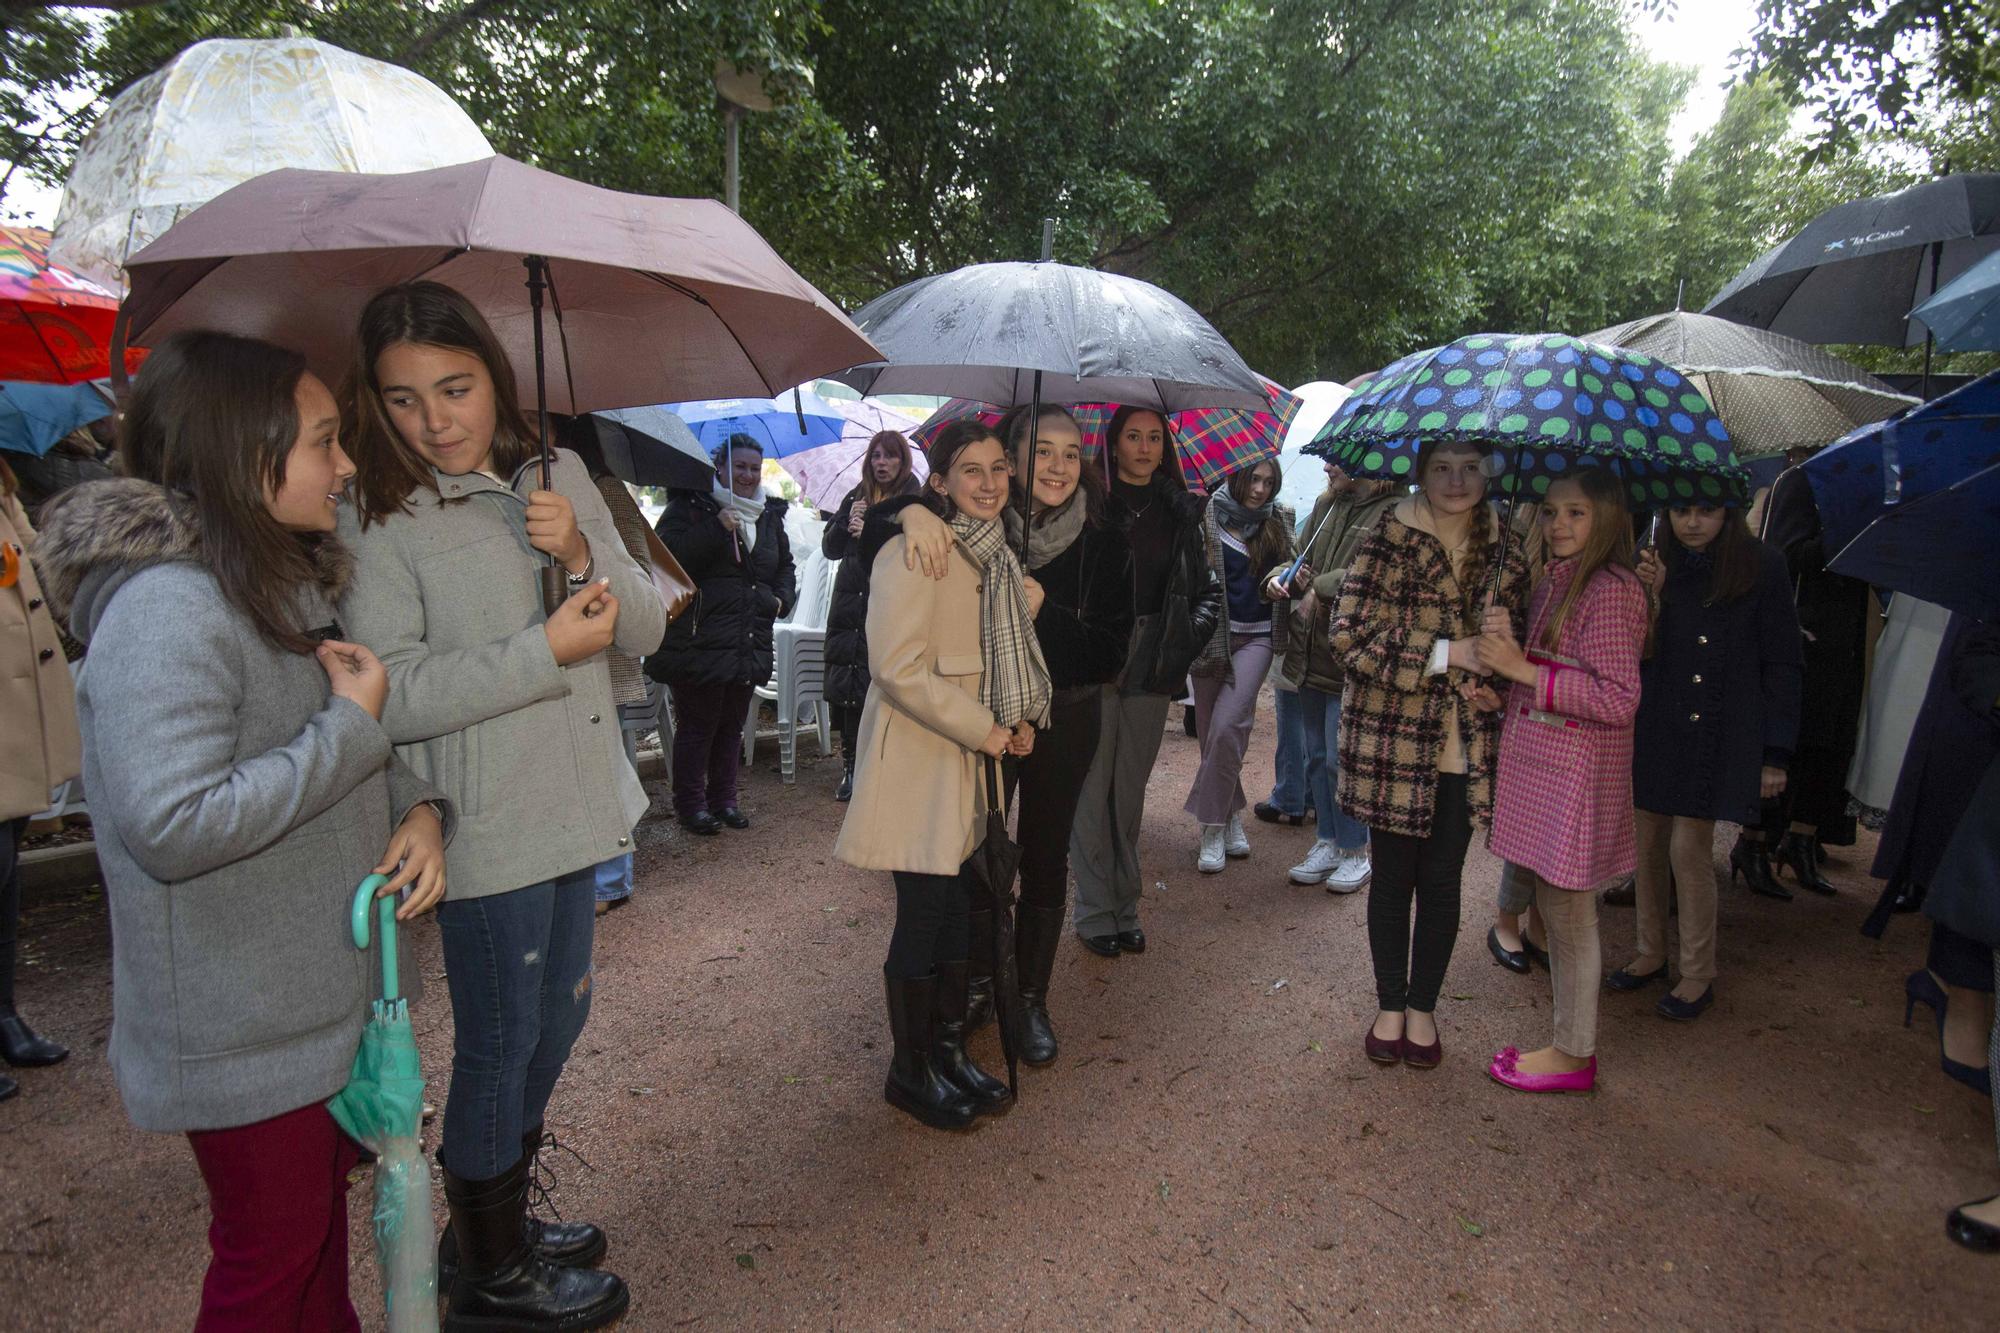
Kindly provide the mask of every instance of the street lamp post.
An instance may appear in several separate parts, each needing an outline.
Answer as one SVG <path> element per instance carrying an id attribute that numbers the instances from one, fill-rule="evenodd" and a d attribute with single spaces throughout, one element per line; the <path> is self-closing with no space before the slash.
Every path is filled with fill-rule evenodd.
<path id="1" fill-rule="evenodd" d="M 718 104 L 723 113 L 725 137 L 724 145 L 725 165 L 724 202 L 731 211 L 740 213 L 739 137 L 741 120 L 745 111 L 770 111 L 776 104 L 769 85 L 800 80 L 808 90 L 812 82 L 811 72 L 803 67 L 785 66 L 775 70 L 764 66 L 740 66 L 728 60 L 717 60 L 712 77 L 718 94 Z"/>

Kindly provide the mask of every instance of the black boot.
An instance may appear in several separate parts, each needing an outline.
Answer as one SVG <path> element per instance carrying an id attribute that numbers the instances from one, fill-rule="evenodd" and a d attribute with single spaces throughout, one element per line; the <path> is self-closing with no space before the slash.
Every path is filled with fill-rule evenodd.
<path id="1" fill-rule="evenodd" d="M 940 1073 L 932 1058 L 936 975 L 912 979 L 885 977 L 885 992 L 893 1039 L 892 1063 L 885 1084 L 885 1100 L 930 1127 L 945 1129 L 964 1129 L 973 1126 L 979 1112 L 969 1096 Z"/>
<path id="2" fill-rule="evenodd" d="M 979 1114 L 995 1114 L 1007 1110 L 1014 1098 L 1006 1083 L 986 1072 L 974 1062 L 965 1049 L 969 963 L 962 961 L 937 964 L 932 1052 L 933 1062 L 942 1076 L 971 1098 Z"/>
<path id="3" fill-rule="evenodd" d="M 471 1333 L 475 1330 L 585 1330 L 605 1327 L 623 1316 L 630 1301 L 626 1284 L 614 1274 L 590 1269 L 555 1267 L 541 1259 L 527 1241 L 524 1227 L 529 1161 L 525 1156 L 500 1176 L 481 1181 L 462 1180 L 446 1169 L 442 1172 L 451 1228 L 458 1238 L 459 1268 L 449 1291 L 442 1327 L 444 1333 Z"/>
<path id="4" fill-rule="evenodd" d="M 541 1260 L 553 1266 L 587 1268 L 599 1265 L 608 1251 L 608 1242 L 601 1229 L 589 1223 L 545 1220 L 523 1211 L 523 1236 Z M 541 1150 L 558 1146 L 553 1135 L 544 1136 L 543 1127 L 538 1125 L 523 1134 L 522 1147 L 530 1190 L 539 1187 L 546 1193 L 548 1185 L 539 1178 Z M 440 1292 L 448 1292 L 458 1266 L 458 1245 L 449 1220 L 439 1239 L 437 1257 Z"/>
<path id="5" fill-rule="evenodd" d="M 993 954 L 993 912 L 990 906 L 972 908 L 968 914 L 970 928 L 968 998 L 964 1030 L 968 1035 L 981 1029 L 993 1019 L 993 983 L 991 973 Z"/>
<path id="6" fill-rule="evenodd" d="M 1016 912 L 1016 946 L 1019 987 L 1025 1018 L 1025 1032 L 1020 1058 L 1032 1066 L 1046 1066 L 1056 1060 L 1059 1050 L 1047 1009 L 1047 996 L 1058 944 L 1063 933 L 1065 914 L 1064 907 L 1042 908 L 1020 904 Z"/>
<path id="7" fill-rule="evenodd" d="M 847 802 L 851 800 L 855 768 L 855 760 L 852 754 L 844 755 L 842 776 L 836 788 L 835 799 L 839 802 Z"/>
<path id="8" fill-rule="evenodd" d="M 1821 872 L 1816 842 L 1812 835 L 1789 831 L 1779 843 L 1773 857 L 1778 864 L 1789 870 L 1802 887 L 1824 895 L 1833 895 L 1838 890 Z"/>
<path id="9" fill-rule="evenodd" d="M 1767 844 L 1755 842 L 1740 834 L 1729 855 L 1732 883 L 1739 874 L 1743 876 L 1751 892 L 1783 901 L 1792 901 L 1793 894 L 1779 883 L 1771 868 Z"/>
<path id="10" fill-rule="evenodd" d="M 36 1034 L 16 1012 L 14 983 L 20 889 L 18 877 L 10 875 L 8 885 L 0 890 L 0 1055 L 10 1067 L 31 1067 L 51 1065 L 61 1061 L 69 1054 L 68 1048 Z M 0 821 L 0 837 L 10 837 L 10 831 Z"/>

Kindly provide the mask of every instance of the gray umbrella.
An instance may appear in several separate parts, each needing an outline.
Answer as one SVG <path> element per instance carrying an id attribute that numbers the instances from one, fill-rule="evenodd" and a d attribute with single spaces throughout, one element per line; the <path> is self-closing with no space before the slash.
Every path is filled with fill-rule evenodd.
<path id="1" fill-rule="evenodd" d="M 920 393 L 959 397 L 1009 408 L 1038 400 L 1055 403 L 1108 402 L 1136 405 L 1168 413 L 1200 407 L 1267 408 L 1269 400 L 1258 378 L 1219 332 L 1182 300 L 1139 279 L 1056 263 L 1003 262 L 969 266 L 903 285 L 866 304 L 855 316 L 856 323 L 885 355 L 885 362 L 857 367 L 836 377 L 867 394 Z"/>
<path id="2" fill-rule="evenodd" d="M 662 405 L 602 411 L 591 415 L 596 441 L 608 470 L 619 479 L 638 486 L 706 490 L 715 480 L 715 468 L 710 455 L 683 420 Z"/>
<path id="3" fill-rule="evenodd" d="M 1887 418 L 1919 400 L 1898 393 L 1862 369 L 1818 347 L 1785 336 L 1706 315 L 1677 311 L 1644 317 L 1585 335 L 1586 340 L 1644 353 L 1674 366 L 1695 383 L 1723 421 L 1740 460 L 1773 455 L 1794 447 L 1821 447 L 1862 425 Z"/>

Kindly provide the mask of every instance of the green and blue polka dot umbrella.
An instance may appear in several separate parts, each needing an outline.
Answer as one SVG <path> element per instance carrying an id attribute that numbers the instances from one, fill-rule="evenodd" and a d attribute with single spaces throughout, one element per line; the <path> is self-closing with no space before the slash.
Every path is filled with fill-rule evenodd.
<path id="1" fill-rule="evenodd" d="M 1305 450 L 1332 459 L 1353 475 L 1414 483 L 1417 452 L 1427 440 L 1452 440 L 1496 445 L 1507 472 L 1497 483 L 1501 492 L 1540 496 L 1568 470 L 1602 463 L 1624 479 L 1634 506 L 1693 501 L 1741 505 L 1748 491 L 1748 471 L 1737 461 L 1726 429 L 1705 396 L 1677 369 L 1644 354 L 1555 334 L 1476 334 L 1403 358 L 1360 384 Z"/>

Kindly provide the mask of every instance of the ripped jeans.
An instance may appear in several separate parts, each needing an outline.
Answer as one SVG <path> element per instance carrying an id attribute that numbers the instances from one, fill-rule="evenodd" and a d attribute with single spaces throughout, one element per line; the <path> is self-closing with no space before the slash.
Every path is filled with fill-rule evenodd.
<path id="1" fill-rule="evenodd" d="M 456 1030 L 453 1069 L 444 1112 L 440 1160 L 455 1176 L 476 1182 L 501 1175 L 521 1157 L 523 1132 L 542 1124 L 551 1093 L 588 1015 L 591 997 L 595 867 L 587 866 L 557 879 L 490 896 L 446 901 L 437 910 Z"/>

